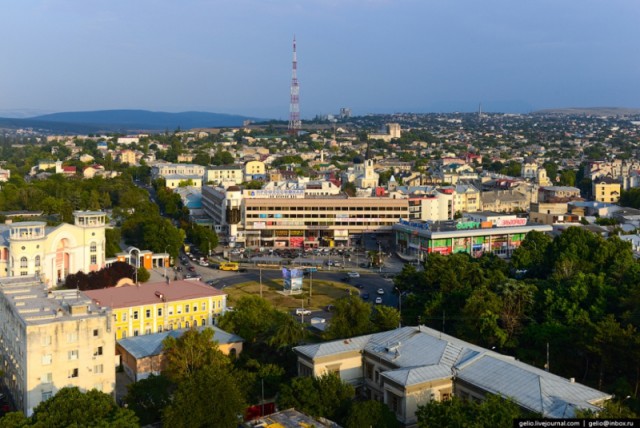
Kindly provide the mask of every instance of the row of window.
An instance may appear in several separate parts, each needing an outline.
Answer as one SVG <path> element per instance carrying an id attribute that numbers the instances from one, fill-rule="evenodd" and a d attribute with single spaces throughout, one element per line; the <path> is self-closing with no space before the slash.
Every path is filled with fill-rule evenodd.
<path id="1" fill-rule="evenodd" d="M 189 304 L 184 304 L 184 312 L 187 313 L 194 312 L 198 312 L 198 304 L 195 303 L 191 305 Z M 152 318 L 152 309 L 145 309 L 144 314 L 146 319 Z M 140 311 L 134 310 L 132 314 L 132 319 L 136 320 L 140 319 Z M 182 314 L 183 309 L 183 305 L 177 305 L 176 310 L 177 314 Z M 174 306 L 169 306 L 167 311 L 169 316 L 174 314 Z M 157 310 L 157 317 L 163 317 L 163 308 L 159 307 Z M 121 317 L 121 321 L 127 321 L 127 312 L 122 312 Z M 207 302 L 202 302 L 200 308 L 201 311 L 206 311 Z M 217 301 L 217 307 L 219 310 L 222 306 L 222 301 Z M 114 314 L 114 320 L 117 321 L 117 314 Z M 215 308 L 215 301 L 214 306 Z"/>
<path id="2" fill-rule="evenodd" d="M 252 206 L 247 206 L 245 211 L 276 211 L 280 212 L 289 211 L 355 211 L 359 212 L 366 211 L 406 211 L 407 207 L 400 206 L 388 207 L 382 206 L 360 207 L 338 206 L 308 206 L 274 207 Z"/>
<path id="3" fill-rule="evenodd" d="M 274 217 L 274 214 L 247 214 L 245 219 L 272 219 L 270 218 L 281 219 L 295 218 L 304 219 L 336 219 L 336 214 L 283 214 L 277 217 Z M 361 219 L 372 218 L 376 219 L 381 218 L 397 219 L 399 218 L 397 214 L 354 214 L 354 218 L 353 216 L 352 219 Z M 344 218 L 343 216 L 338 218 Z"/>
<path id="4" fill-rule="evenodd" d="M 190 328 L 191 326 L 196 327 L 198 326 L 198 320 L 193 320 L 192 324 L 188 321 L 185 322 L 184 328 Z M 204 326 L 207 324 L 207 320 L 205 318 L 201 318 L 199 326 Z M 153 333 L 151 327 L 147 327 L 144 334 L 148 335 Z M 177 322 L 175 326 L 176 329 L 182 329 L 183 327 L 182 322 Z M 174 329 L 174 323 L 169 323 L 166 329 L 170 331 Z M 140 332 L 139 329 L 133 329 L 133 336 L 139 336 Z M 127 337 L 127 330 L 122 330 L 121 335 L 122 339 Z M 162 325 L 159 325 L 156 332 L 161 333 L 164 329 Z"/>
<path id="5" fill-rule="evenodd" d="M 68 350 L 68 360 L 70 361 L 79 359 L 79 350 Z M 42 365 L 48 365 L 52 364 L 53 359 L 52 354 L 46 354 L 42 356 Z M 95 357 L 103 355 L 103 346 L 98 347 L 94 348 L 93 355 Z"/>

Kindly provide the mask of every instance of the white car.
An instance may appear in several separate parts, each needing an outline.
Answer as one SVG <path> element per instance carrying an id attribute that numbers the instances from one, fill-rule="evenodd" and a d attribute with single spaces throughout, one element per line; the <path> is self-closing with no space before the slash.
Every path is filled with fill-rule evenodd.
<path id="1" fill-rule="evenodd" d="M 348 276 L 351 278 L 359 278 L 360 276 L 361 275 L 357 272 L 348 272 Z"/>
<path id="2" fill-rule="evenodd" d="M 382 304 L 382 297 L 376 297 L 375 302 L 375 304 Z"/>
<path id="3" fill-rule="evenodd" d="M 296 311 L 296 315 L 298 316 L 307 315 L 311 315 L 311 310 L 302 308 L 297 308 Z"/>
<path id="4" fill-rule="evenodd" d="M 383 289 L 381 288 L 380 287 L 377 291 L 377 294 L 382 295 L 386 294 L 385 293 Z"/>

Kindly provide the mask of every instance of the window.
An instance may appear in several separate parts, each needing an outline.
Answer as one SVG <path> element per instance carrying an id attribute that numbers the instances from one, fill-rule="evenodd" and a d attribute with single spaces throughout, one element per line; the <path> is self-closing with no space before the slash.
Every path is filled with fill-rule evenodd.
<path id="1" fill-rule="evenodd" d="M 103 348 L 104 347 L 100 346 L 96 348 L 95 348 L 93 356 L 99 356 L 103 355 Z"/>
<path id="2" fill-rule="evenodd" d="M 35 267 L 40 267 L 41 261 L 41 259 L 39 255 L 35 257 Z"/>
<path id="3" fill-rule="evenodd" d="M 47 346 L 52 344 L 52 336 L 50 335 L 43 335 L 41 339 L 41 343 L 43 346 Z"/>
<path id="4" fill-rule="evenodd" d="M 127 331 L 122 331 L 122 338 L 126 338 L 127 336 Z"/>
<path id="5" fill-rule="evenodd" d="M 147 335 L 151 334 L 151 328 L 149 327 L 148 326 L 145 330 L 145 334 Z"/>
<path id="6" fill-rule="evenodd" d="M 93 332 L 93 336 L 95 337 L 99 336 L 99 331 L 98 329 L 94 329 Z"/>
<path id="7" fill-rule="evenodd" d="M 121 320 L 123 321 L 127 321 L 127 314 L 128 313 L 124 312 L 123 311 Z"/>
<path id="8" fill-rule="evenodd" d="M 139 331 L 140 330 L 136 329 L 134 331 L 134 336 L 138 336 L 139 335 Z"/>
<path id="9" fill-rule="evenodd" d="M 162 315 L 162 308 L 158 308 L 157 313 L 158 317 L 161 317 Z"/>
<path id="10" fill-rule="evenodd" d="M 96 252 L 97 248 L 97 246 L 95 242 L 91 242 L 90 247 L 90 252 Z"/>
<path id="11" fill-rule="evenodd" d="M 145 312 L 145 317 L 147 318 L 151 318 L 151 310 L 149 309 L 148 308 Z"/>
<path id="12" fill-rule="evenodd" d="M 78 368 L 74 368 L 74 369 L 69 370 L 68 374 L 68 378 L 77 378 L 79 374 Z"/>
<path id="13" fill-rule="evenodd" d="M 41 379 L 43 384 L 48 384 L 52 383 L 52 373 L 45 373 L 42 377 Z"/>
<path id="14" fill-rule="evenodd" d="M 201 309 L 202 311 L 206 311 L 206 304 L 204 301 L 201 305 Z"/>
<path id="15" fill-rule="evenodd" d="M 185 306 L 185 313 L 189 313 L 190 311 L 190 307 L 187 303 Z"/>
<path id="16" fill-rule="evenodd" d="M 178 305 L 177 308 L 177 314 L 181 314 L 182 312 L 182 305 Z"/>
<path id="17" fill-rule="evenodd" d="M 93 265 L 97 264 L 97 256 L 95 255 L 91 255 L 90 258 L 90 263 Z"/>
<path id="18" fill-rule="evenodd" d="M 134 311 L 133 314 L 133 318 L 134 320 L 138 320 L 139 318 L 138 311 Z"/>
<path id="19" fill-rule="evenodd" d="M 52 356 L 51 354 L 47 354 L 42 357 L 42 365 L 48 365 L 52 363 Z"/>
<path id="20" fill-rule="evenodd" d="M 77 332 L 67 333 L 67 342 L 70 343 L 74 343 L 78 341 L 78 336 Z"/>
<path id="21" fill-rule="evenodd" d="M 42 394 L 42 401 L 45 401 L 51 398 L 53 394 L 52 391 L 43 391 Z"/>
<path id="22" fill-rule="evenodd" d="M 27 257 L 22 257 L 20 260 L 20 267 L 23 268 L 27 268 L 28 266 L 28 262 Z"/>
<path id="23" fill-rule="evenodd" d="M 93 385 L 93 389 L 94 389 L 101 392 L 103 391 L 103 384 L 101 383 L 97 383 Z"/>
<path id="24" fill-rule="evenodd" d="M 198 311 L 198 307 L 197 304 L 194 304 L 193 307 L 193 312 L 197 312 Z"/>
<path id="25" fill-rule="evenodd" d="M 173 306 L 169 306 L 168 313 L 169 315 L 173 315 Z"/>
<path id="26" fill-rule="evenodd" d="M 77 350 L 70 350 L 72 351 L 68 351 L 68 359 L 71 360 L 76 360 L 78 359 L 79 351 Z"/>
<path id="27" fill-rule="evenodd" d="M 99 364 L 94 366 L 94 374 L 102 374 L 103 372 L 103 364 Z"/>

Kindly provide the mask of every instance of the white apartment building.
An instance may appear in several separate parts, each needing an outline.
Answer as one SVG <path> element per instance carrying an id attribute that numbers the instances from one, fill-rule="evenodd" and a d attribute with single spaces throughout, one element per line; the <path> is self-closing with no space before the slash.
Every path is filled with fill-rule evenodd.
<path id="1" fill-rule="evenodd" d="M 4 382 L 19 410 L 30 416 L 37 405 L 51 397 L 63 387 L 74 386 L 83 391 L 95 389 L 112 395 L 115 389 L 115 339 L 111 329 L 112 315 L 110 309 L 98 307 L 76 290 L 50 291 L 36 276 L 0 278 L 0 364 L 4 373 Z"/>
<path id="2" fill-rule="evenodd" d="M 189 177 L 194 176 L 202 178 L 204 176 L 206 168 L 204 166 L 193 164 L 165 163 L 157 163 L 151 167 L 151 174 L 153 179 L 174 175 L 189 176 Z"/>
<path id="3" fill-rule="evenodd" d="M 220 166 L 213 166 L 206 169 L 205 176 L 205 183 L 216 184 L 237 185 L 243 183 L 245 174 L 243 167 L 238 165 L 222 165 Z"/>

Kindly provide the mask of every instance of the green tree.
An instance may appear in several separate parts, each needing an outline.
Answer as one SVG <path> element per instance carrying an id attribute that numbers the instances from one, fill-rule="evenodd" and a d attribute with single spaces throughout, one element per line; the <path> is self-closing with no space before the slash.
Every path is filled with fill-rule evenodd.
<path id="1" fill-rule="evenodd" d="M 143 266 L 140 266 L 137 270 L 137 281 L 143 283 L 149 281 L 151 275 L 149 271 Z"/>
<path id="2" fill-rule="evenodd" d="M 364 401 L 354 402 L 350 408 L 345 427 L 348 428 L 374 427 L 379 428 L 398 428 L 400 425 L 394 413 L 385 404 L 378 401 L 370 400 Z"/>
<path id="3" fill-rule="evenodd" d="M 337 374 L 333 373 L 328 373 L 320 377 L 297 377 L 292 380 L 290 385 L 283 385 L 278 400 L 278 404 L 280 408 L 286 408 L 293 407 L 312 416 L 317 417 L 321 416 L 326 417 L 339 423 L 343 423 L 347 416 L 348 411 L 355 393 L 353 386 L 343 382 Z"/>
<path id="4" fill-rule="evenodd" d="M 225 366 L 229 364 L 228 358 L 218 349 L 218 345 L 214 338 L 214 330 L 209 328 L 201 330 L 191 329 L 187 331 L 179 337 L 167 336 L 163 341 L 163 345 L 166 364 L 163 374 L 167 376 L 173 382 L 180 384 L 186 379 L 192 376 L 198 371 L 206 367 L 213 366 Z"/>
<path id="5" fill-rule="evenodd" d="M 127 394 L 124 400 L 127 404 L 129 409 L 135 412 L 140 421 L 140 425 L 144 426 L 161 421 L 163 409 L 170 403 L 171 393 L 173 386 L 171 382 L 163 375 L 151 375 L 148 378 L 129 384 Z"/>
<path id="6" fill-rule="evenodd" d="M 219 325 L 223 330 L 233 332 L 239 335 L 248 343 L 265 342 L 271 332 L 273 308 L 271 304 L 266 300 L 254 295 L 242 296 L 235 305 L 234 310 L 227 312 L 219 318 Z"/>
<path id="7" fill-rule="evenodd" d="M 182 428 L 201 427 L 223 428 L 227 427 L 234 428 L 238 426 L 238 415 L 242 415 L 245 408 L 245 402 L 236 380 L 230 371 L 229 367 L 220 365 L 210 364 L 199 369 L 180 381 L 174 394 L 171 404 L 166 407 L 163 413 L 163 426 Z"/>
<path id="8" fill-rule="evenodd" d="M 374 327 L 376 331 L 386 331 L 391 330 L 397 328 L 400 324 L 400 313 L 396 308 L 388 306 L 378 305 L 373 309 L 372 314 L 372 322 Z"/>
<path id="9" fill-rule="evenodd" d="M 32 416 L 26 419 L 29 423 L 25 426 L 48 427 L 66 427 L 70 426 L 85 427 L 104 427 L 108 426 L 129 427 L 139 427 L 138 419 L 133 411 L 118 407 L 114 401 L 111 395 L 94 390 L 83 393 L 76 387 L 66 387 L 61 389 L 51 398 L 41 403 L 35 408 Z M 12 418 L 14 421 L 19 418 Z M 3 419 L 3 426 L 6 426 Z"/>
<path id="10" fill-rule="evenodd" d="M 278 311 L 274 310 L 272 318 L 273 320 L 273 325 L 271 333 L 267 341 L 269 345 L 279 349 L 286 349 L 299 344 L 307 335 L 307 331 L 302 323 L 288 313 Z"/>
<path id="11" fill-rule="evenodd" d="M 350 296 L 336 301 L 332 319 L 325 333 L 326 339 L 335 339 L 351 337 L 370 333 L 374 330 L 371 321 L 371 305 L 364 301 L 358 296 Z"/>
<path id="12" fill-rule="evenodd" d="M 431 401 L 425 405 L 419 406 L 416 413 L 419 428 L 445 427 L 460 428 L 464 427 L 479 428 L 511 427 L 514 419 L 523 417 L 522 411 L 513 401 L 504 399 L 498 396 L 490 394 L 486 396 L 484 401 L 480 402 L 469 400 L 463 400 L 456 397 L 443 401 Z"/>

